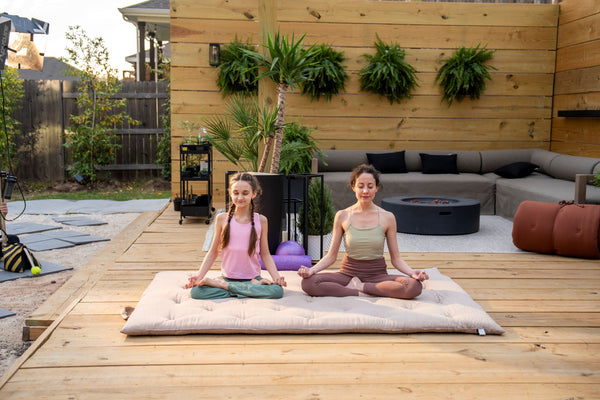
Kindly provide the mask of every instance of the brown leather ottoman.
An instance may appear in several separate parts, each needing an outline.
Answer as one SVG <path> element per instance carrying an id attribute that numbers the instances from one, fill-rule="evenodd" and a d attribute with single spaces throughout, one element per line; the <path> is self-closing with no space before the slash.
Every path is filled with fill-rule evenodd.
<path id="1" fill-rule="evenodd" d="M 520 204 L 513 220 L 513 242 L 515 246 L 523 250 L 544 253 L 555 253 L 560 255 L 585 258 L 600 258 L 600 205 L 581 205 L 577 204 L 567 205 L 529 201 L 525 201 Z"/>

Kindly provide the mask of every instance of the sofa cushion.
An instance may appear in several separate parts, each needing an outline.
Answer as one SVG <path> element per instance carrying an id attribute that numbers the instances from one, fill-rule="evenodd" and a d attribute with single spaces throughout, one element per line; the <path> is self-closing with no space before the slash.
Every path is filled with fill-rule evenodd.
<path id="1" fill-rule="evenodd" d="M 524 161 L 508 164 L 494 170 L 494 173 L 502 177 L 507 178 L 521 178 L 525 177 L 529 175 L 536 170 L 540 166 Z"/>
<path id="2" fill-rule="evenodd" d="M 539 166 L 539 170 L 537 171 L 547 174 L 551 175 L 549 171 L 550 169 L 550 165 L 553 159 L 560 154 L 546 150 L 540 149 L 533 149 L 531 153 L 531 157 L 529 161 Z"/>
<path id="3" fill-rule="evenodd" d="M 576 174 L 591 174 L 596 166 L 599 162 L 598 159 L 561 154 L 559 154 L 551 160 L 551 162 L 546 172 L 550 175 L 556 178 L 565 180 L 574 181 Z"/>
<path id="4" fill-rule="evenodd" d="M 573 182 L 553 178 L 547 175 L 535 172 L 527 177 L 514 179 L 498 178 L 496 181 L 496 214 L 507 217 L 512 218 L 522 202 L 527 200 L 543 202 L 557 203 L 560 201 L 573 201 L 575 191 Z"/>
<path id="5" fill-rule="evenodd" d="M 533 149 L 511 149 L 507 150 L 486 150 L 480 152 L 481 158 L 481 173 L 485 174 L 486 173 L 492 172 L 498 168 L 514 162 L 530 162 Z"/>
<path id="6" fill-rule="evenodd" d="M 441 155 L 435 155 L 423 153 L 420 153 L 422 164 L 422 174 L 458 174 L 457 159 L 457 154 Z"/>
<path id="7" fill-rule="evenodd" d="M 397 151 L 399 152 L 383 153 L 366 153 L 367 158 L 369 163 L 373 165 L 379 172 L 384 173 L 406 173 L 407 171 L 405 161 L 405 151 Z"/>
<path id="8" fill-rule="evenodd" d="M 318 164 L 318 172 L 345 172 L 349 175 L 352 170 L 357 166 L 368 162 L 365 150 L 323 150 L 324 158 L 323 162 L 319 157 Z M 376 151 L 371 151 L 375 153 Z"/>

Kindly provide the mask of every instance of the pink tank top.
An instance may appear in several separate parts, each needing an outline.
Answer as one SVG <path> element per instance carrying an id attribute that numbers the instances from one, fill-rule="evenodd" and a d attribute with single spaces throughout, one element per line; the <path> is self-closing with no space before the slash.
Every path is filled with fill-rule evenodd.
<path id="1" fill-rule="evenodd" d="M 221 250 L 222 264 L 222 272 L 225 277 L 232 279 L 252 279 L 260 275 L 260 265 L 259 261 L 261 226 L 259 213 L 254 213 L 254 221 L 255 227 L 258 237 L 256 244 L 256 250 L 251 257 L 248 254 L 248 249 L 252 224 L 251 223 L 243 224 L 238 223 L 233 217 L 230 224 L 230 237 L 228 245 Z"/>

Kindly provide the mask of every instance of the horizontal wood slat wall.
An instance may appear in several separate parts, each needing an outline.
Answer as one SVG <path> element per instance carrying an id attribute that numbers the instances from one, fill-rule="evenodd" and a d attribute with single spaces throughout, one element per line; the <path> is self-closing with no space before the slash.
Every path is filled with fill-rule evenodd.
<path id="1" fill-rule="evenodd" d="M 344 52 L 346 69 L 350 76 L 345 92 L 330 101 L 313 102 L 296 92 L 287 95 L 286 119 L 298 121 L 314 129 L 322 148 L 365 148 L 365 140 L 371 149 L 421 149 L 476 150 L 533 147 L 550 149 L 553 87 L 556 57 L 558 5 L 542 4 L 441 3 L 352 0 L 307 1 L 279 0 L 273 13 L 281 32 L 298 35 L 306 34 L 305 44 L 327 43 Z M 214 42 L 226 45 L 236 37 L 257 44 L 259 35 L 259 1 L 237 0 L 179 0 L 171 4 L 173 171 L 179 170 L 178 144 L 188 134 L 180 125 L 184 120 L 201 122 L 201 117 L 223 112 L 225 100 L 216 89 L 216 69 L 208 65 L 208 44 Z M 420 86 L 413 93 L 413 98 L 391 105 L 385 98 L 359 91 L 358 71 L 366 64 L 362 54 L 373 54 L 376 34 L 387 42 L 395 42 L 407 51 L 407 61 L 416 68 Z M 464 100 L 449 107 L 441 101 L 441 90 L 433 81 L 442 61 L 460 46 L 474 46 L 479 43 L 497 51 L 490 63 L 497 68 L 486 91 L 479 101 Z M 214 195 L 217 202 L 224 200 L 224 172 L 234 167 L 219 154 L 215 154 L 214 179 Z M 179 175 L 173 173 L 173 193 L 179 192 Z"/>
<path id="2" fill-rule="evenodd" d="M 565 0 L 560 3 L 560 15 L 558 28 L 557 51 L 553 112 L 551 150 L 563 153 L 594 157 L 600 157 L 600 118 L 572 118 L 558 117 L 558 110 L 600 110 L 600 30 L 597 29 L 600 24 L 600 3 L 596 0 Z"/>

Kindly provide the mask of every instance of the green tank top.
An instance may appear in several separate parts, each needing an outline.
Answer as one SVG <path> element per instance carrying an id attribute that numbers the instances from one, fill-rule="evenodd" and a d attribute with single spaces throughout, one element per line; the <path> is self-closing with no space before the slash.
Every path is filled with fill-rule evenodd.
<path id="1" fill-rule="evenodd" d="M 385 236 L 385 232 L 382 226 L 380 224 L 370 228 L 363 228 L 355 227 L 350 223 L 344 234 L 344 244 L 346 253 L 348 257 L 358 260 L 372 260 L 382 257 L 384 252 Z"/>

